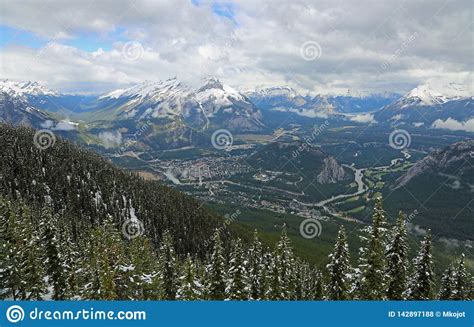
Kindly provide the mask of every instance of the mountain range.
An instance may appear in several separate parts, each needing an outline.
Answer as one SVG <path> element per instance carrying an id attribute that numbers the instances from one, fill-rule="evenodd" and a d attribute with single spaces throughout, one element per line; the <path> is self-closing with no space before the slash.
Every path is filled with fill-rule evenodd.
<path id="1" fill-rule="evenodd" d="M 443 94 L 428 85 L 420 85 L 403 96 L 393 93 L 377 94 L 365 96 L 304 95 L 289 87 L 271 87 L 239 91 L 223 83 L 215 77 L 204 78 L 198 87 L 192 87 L 174 78 L 163 81 L 147 81 L 125 89 L 118 89 L 99 96 L 66 94 L 50 90 L 36 82 L 16 82 L 8 80 L 0 80 L 0 120 L 17 124 L 26 124 L 38 128 L 57 125 L 82 126 L 81 131 L 89 141 L 94 138 L 100 142 L 101 135 L 118 131 L 125 136 L 135 134 L 145 122 L 151 126 L 144 141 L 148 147 L 164 149 L 193 145 L 208 141 L 211 133 L 219 129 L 226 129 L 235 134 L 270 132 L 287 121 L 289 113 L 297 121 L 305 122 L 314 119 L 329 119 L 343 123 L 377 123 L 381 125 L 406 125 L 422 128 L 444 128 L 471 131 L 474 119 L 474 106 L 470 90 L 451 83 L 443 88 Z"/>

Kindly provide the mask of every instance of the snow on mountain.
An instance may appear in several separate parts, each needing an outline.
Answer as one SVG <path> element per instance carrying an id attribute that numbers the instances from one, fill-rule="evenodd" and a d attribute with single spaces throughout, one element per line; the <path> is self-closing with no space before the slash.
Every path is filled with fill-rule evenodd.
<path id="1" fill-rule="evenodd" d="M 293 98 L 297 96 L 298 94 L 293 88 L 286 86 L 279 86 L 275 87 L 269 87 L 253 89 L 249 89 L 242 92 L 249 97 L 282 97 Z"/>
<path id="2" fill-rule="evenodd" d="M 412 106 L 430 106 L 443 104 L 450 101 L 463 99 L 471 96 L 469 88 L 467 86 L 458 84 L 451 83 L 446 85 L 442 85 L 426 84 L 420 85 L 413 89 L 397 101 L 397 104 L 402 108 L 406 108 Z"/>
<path id="3" fill-rule="evenodd" d="M 0 81 L 0 92 L 4 92 L 12 96 L 26 96 L 30 95 L 32 96 L 53 95 L 57 95 L 58 93 L 54 91 L 50 90 L 36 82 L 30 82 L 32 81 L 25 82 L 21 82 L 13 81 L 6 79 Z"/>
<path id="4" fill-rule="evenodd" d="M 159 101 L 163 99 L 164 96 L 170 96 L 178 94 L 184 94 L 189 91 L 188 88 L 181 83 L 175 78 L 172 78 L 165 81 L 146 81 L 140 84 L 138 84 L 126 89 L 118 89 L 108 93 L 99 97 L 99 99 L 116 99 L 125 97 Z"/>
<path id="5" fill-rule="evenodd" d="M 243 128 L 247 130 L 255 130 L 264 125 L 260 122 L 261 116 L 257 108 L 242 94 L 233 88 L 224 84 L 216 78 L 212 77 L 204 79 L 200 87 L 194 89 L 174 78 L 155 82 L 147 81 L 129 88 L 116 90 L 99 97 L 99 101 L 106 102 L 110 108 L 110 101 L 117 101 L 117 105 L 123 109 L 117 112 L 123 118 L 166 118 L 177 119 L 181 117 L 193 126 L 207 126 L 210 119 L 217 119 L 221 124 L 224 120 L 229 128 Z"/>

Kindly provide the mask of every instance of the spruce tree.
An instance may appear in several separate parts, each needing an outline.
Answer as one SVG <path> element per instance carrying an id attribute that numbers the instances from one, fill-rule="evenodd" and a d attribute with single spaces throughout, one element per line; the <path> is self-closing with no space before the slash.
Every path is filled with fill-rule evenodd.
<path id="1" fill-rule="evenodd" d="M 124 269 L 126 266 L 126 259 L 124 245 L 120 234 L 113 224 L 110 216 L 104 220 L 102 225 L 92 230 L 88 243 L 89 244 L 86 251 L 86 257 L 81 266 L 83 281 L 85 284 L 82 288 L 82 296 L 87 299 L 102 300 L 109 300 L 126 299 L 128 284 L 126 278 L 128 269 Z"/>
<path id="2" fill-rule="evenodd" d="M 249 290 L 248 287 L 248 277 L 247 273 L 246 260 L 244 257 L 244 252 L 242 246 L 242 241 L 239 239 L 232 241 L 232 250 L 230 256 L 228 274 L 227 273 L 228 279 L 226 290 L 226 295 L 227 299 L 238 300 L 243 300 L 248 299 Z"/>
<path id="3" fill-rule="evenodd" d="M 23 254 L 22 253 L 23 259 L 21 269 L 23 277 L 22 277 L 24 285 L 25 299 L 32 300 L 42 300 L 47 290 L 46 285 L 44 280 L 45 274 L 44 268 L 41 255 L 41 249 L 40 238 L 37 231 L 34 227 L 31 215 L 26 214 L 22 217 L 22 223 L 24 229 L 22 234 L 26 242 Z"/>
<path id="4" fill-rule="evenodd" d="M 167 229 L 163 234 L 163 240 L 160 246 L 158 253 L 158 266 L 159 282 L 159 286 L 163 293 L 161 296 L 161 299 L 169 300 L 173 300 L 176 298 L 177 284 L 177 264 L 178 264 L 174 249 L 173 242 L 170 232 Z"/>
<path id="5" fill-rule="evenodd" d="M 407 283 L 408 253 L 407 234 L 405 218 L 402 212 L 400 211 L 394 233 L 386 255 L 387 259 L 387 270 L 386 274 L 387 278 L 387 298 L 393 300 L 399 300 L 403 299 L 403 294 L 406 288 Z"/>
<path id="6" fill-rule="evenodd" d="M 381 198 L 377 198 L 375 204 L 374 212 L 372 218 L 372 226 L 366 229 L 367 236 L 361 239 L 366 242 L 366 246 L 361 248 L 359 270 L 360 273 L 357 288 L 358 297 L 361 299 L 372 300 L 380 300 L 385 298 L 386 288 L 386 277 L 385 279 L 386 265 L 385 251 L 386 243 L 385 237 L 386 231 L 386 225 L 385 212 L 383 208 Z"/>
<path id="7" fill-rule="evenodd" d="M 467 300 L 471 297 L 469 293 L 471 289 L 470 284 L 471 279 L 469 275 L 465 266 L 464 259 L 464 255 L 463 253 L 454 273 L 453 284 L 453 294 L 452 298 L 455 300 Z"/>
<path id="8" fill-rule="evenodd" d="M 158 299 L 160 291 L 158 290 L 159 286 L 153 284 L 153 280 L 157 277 L 158 271 L 157 262 L 158 260 L 150 241 L 146 236 L 139 236 L 129 241 L 127 245 L 127 260 L 128 264 L 131 268 L 129 274 L 128 293 L 128 298 L 136 300 L 141 300 Z"/>
<path id="9" fill-rule="evenodd" d="M 414 260 L 413 266 L 415 271 L 408 290 L 406 292 L 409 299 L 420 300 L 427 300 L 433 298 L 433 289 L 434 279 L 433 266 L 432 253 L 431 232 L 429 231 L 422 242 L 418 256 Z"/>
<path id="10" fill-rule="evenodd" d="M 225 299 L 226 281 L 224 251 L 222 246 L 222 242 L 220 236 L 219 230 L 216 230 L 214 234 L 213 239 L 214 246 L 208 266 L 207 271 L 207 286 L 206 284 L 208 299 L 215 300 L 221 300 Z"/>
<path id="11" fill-rule="evenodd" d="M 263 252 L 262 245 L 258 237 L 257 231 L 255 229 L 254 235 L 253 242 L 248 252 L 249 264 L 249 282 L 250 294 L 249 298 L 255 300 L 264 298 L 265 288 L 265 272 Z"/>
<path id="12" fill-rule="evenodd" d="M 283 229 L 282 234 L 274 252 L 273 262 L 270 273 L 270 280 L 268 286 L 267 295 L 268 299 L 277 300 L 289 299 L 293 294 L 295 290 L 291 277 L 294 271 L 295 261 L 290 239 L 287 235 L 286 229 Z"/>
<path id="13" fill-rule="evenodd" d="M 452 264 L 450 264 L 443 274 L 441 279 L 440 290 L 438 296 L 440 300 L 451 300 L 453 296 L 453 292 L 454 284 L 453 286 L 454 278 L 454 272 Z"/>
<path id="14" fill-rule="evenodd" d="M 25 297 L 23 290 L 23 273 L 21 267 L 23 254 L 25 253 L 25 243 L 22 233 L 21 223 L 16 204 L 8 200 L 4 200 L 0 208 L 0 214 L 2 226 L 0 226 L 1 236 L 1 242 L 2 250 L 0 254 L 0 280 L 1 286 L 0 290 L 2 298 L 11 298 L 15 301 Z"/>
<path id="15" fill-rule="evenodd" d="M 203 287 L 197 271 L 197 268 L 190 255 L 188 254 L 185 261 L 183 265 L 181 274 L 179 278 L 179 286 L 177 292 L 176 298 L 179 300 L 196 300 L 202 298 L 203 292 Z"/>
<path id="16" fill-rule="evenodd" d="M 326 291 L 328 299 L 335 300 L 344 300 L 349 298 L 350 281 L 349 276 L 351 272 L 349 249 L 348 246 L 346 233 L 343 225 L 341 225 L 333 252 L 329 256 L 330 262 L 327 266 L 329 277 L 329 281 L 327 285 L 327 291 Z"/>
<path id="17" fill-rule="evenodd" d="M 44 207 L 41 212 L 40 223 L 40 227 L 42 231 L 41 240 L 44 251 L 44 260 L 48 277 L 48 282 L 52 287 L 53 290 L 52 299 L 57 300 L 61 300 L 66 298 L 67 290 L 66 277 L 63 265 L 61 251 L 61 245 L 59 241 L 58 224 L 58 216 L 52 213 L 51 209 L 47 207 Z"/>

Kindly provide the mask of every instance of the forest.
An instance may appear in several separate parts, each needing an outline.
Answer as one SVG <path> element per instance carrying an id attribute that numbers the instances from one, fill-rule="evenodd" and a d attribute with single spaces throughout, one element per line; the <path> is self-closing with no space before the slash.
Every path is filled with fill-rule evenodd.
<path id="1" fill-rule="evenodd" d="M 225 219 L 202 206 L 190 197 L 162 185 L 157 181 L 146 181 L 137 175 L 117 168 L 99 156 L 61 139 L 48 149 L 38 149 L 33 143 L 34 129 L 0 125 L 1 163 L 0 168 L 0 298 L 19 300 L 62 300 L 67 299 L 144 300 L 411 300 L 445 299 L 462 300 L 473 299 L 472 278 L 464 264 L 464 256 L 455 259 L 442 276 L 434 276 L 433 267 L 431 233 L 426 234 L 415 257 L 410 259 L 407 238 L 406 218 L 401 211 L 394 226 L 388 225 L 381 198 L 376 201 L 371 225 L 361 229 L 363 245 L 357 254 L 350 253 L 345 229 L 341 226 L 327 266 L 319 267 L 307 263 L 294 254 L 291 242 L 284 227 L 278 244 L 263 244 L 256 230 L 252 236 L 239 228 L 225 227 Z M 124 232 L 123 225 L 131 221 L 143 227 L 143 233 L 131 235 Z M 357 255 L 357 265 L 351 266 L 351 255 Z"/>

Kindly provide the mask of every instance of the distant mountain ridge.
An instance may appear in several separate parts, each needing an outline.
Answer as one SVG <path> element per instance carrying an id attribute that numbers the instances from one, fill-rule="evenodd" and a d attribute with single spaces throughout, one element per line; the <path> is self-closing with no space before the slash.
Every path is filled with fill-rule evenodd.
<path id="1" fill-rule="evenodd" d="M 172 78 L 165 81 L 153 82 L 148 81 L 131 87 L 125 90 L 121 89 L 113 91 L 99 97 L 96 110 L 116 119 L 125 119 L 134 118 L 139 120 L 144 119 L 181 119 L 186 123 L 195 128 L 205 129 L 212 125 L 228 128 L 229 130 L 254 131 L 261 130 L 264 126 L 261 120 L 262 116 L 258 108 L 254 105 L 243 95 L 234 89 L 215 78 L 209 78 L 204 80 L 202 85 L 194 89 L 176 79 Z"/>
<path id="2" fill-rule="evenodd" d="M 461 123 L 474 119 L 474 102 L 471 90 L 467 87 L 454 84 L 449 84 L 440 88 L 434 88 L 426 84 L 416 87 L 399 99 L 374 113 L 374 119 L 379 122 L 394 124 L 407 124 L 415 126 L 436 127 L 436 122 L 450 120 L 454 120 Z"/>

